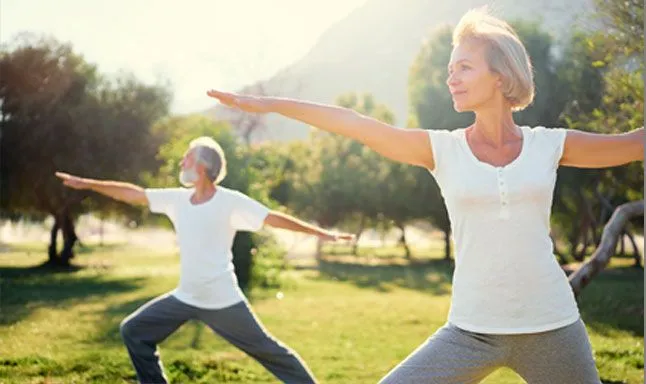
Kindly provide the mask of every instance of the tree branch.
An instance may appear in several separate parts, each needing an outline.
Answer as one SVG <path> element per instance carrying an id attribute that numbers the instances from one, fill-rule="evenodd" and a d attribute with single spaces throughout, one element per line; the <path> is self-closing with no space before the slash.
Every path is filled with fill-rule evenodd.
<path id="1" fill-rule="evenodd" d="M 600 244 L 591 257 L 576 271 L 569 277 L 569 281 L 573 289 L 574 293 L 578 296 L 583 288 L 602 270 L 606 267 L 610 259 L 615 253 L 617 244 L 619 237 L 622 233 L 627 221 L 633 217 L 644 214 L 644 200 L 621 204 L 613 213 L 610 219 L 604 228 L 602 235 Z"/>

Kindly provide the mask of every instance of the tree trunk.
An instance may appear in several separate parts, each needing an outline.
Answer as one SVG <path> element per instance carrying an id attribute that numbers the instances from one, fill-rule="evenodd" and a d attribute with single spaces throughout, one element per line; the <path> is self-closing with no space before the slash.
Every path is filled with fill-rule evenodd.
<path id="1" fill-rule="evenodd" d="M 104 246 L 104 221 L 105 219 L 103 214 L 101 214 L 100 219 L 99 229 L 100 241 L 99 246 L 102 247 Z"/>
<path id="2" fill-rule="evenodd" d="M 587 216 L 588 220 L 588 228 L 590 232 L 590 240 L 597 248 L 601 240 L 600 232 L 597 230 L 599 224 L 596 220 L 590 203 L 588 199 L 584 199 L 585 212 Z M 590 244 L 590 242 L 587 243 Z M 587 245 L 586 248 L 587 251 Z"/>
<path id="3" fill-rule="evenodd" d="M 319 238 L 317 238 L 316 249 L 315 254 L 315 258 L 318 260 L 320 260 L 322 256 L 323 245 L 323 241 Z"/>
<path id="4" fill-rule="evenodd" d="M 407 259 L 411 259 L 412 257 L 411 251 L 407 243 L 405 232 L 405 225 L 397 223 L 397 227 L 401 229 L 401 235 L 399 241 L 399 242 L 404 248 L 405 252 L 405 256 Z"/>
<path id="5" fill-rule="evenodd" d="M 355 237 L 352 248 L 352 255 L 357 257 L 358 253 L 358 249 L 359 239 L 365 228 L 365 220 L 366 222 L 365 216 L 362 215 L 360 222 L 358 231 L 355 233 Z"/>
<path id="6" fill-rule="evenodd" d="M 572 255 L 576 261 L 583 261 L 585 258 L 586 252 L 589 245 L 589 238 L 588 234 L 589 228 L 589 218 L 585 211 L 583 211 L 581 219 L 582 223 L 577 238 L 581 240 L 581 247 L 580 251 L 578 250 L 579 240 L 574 246 L 574 251 Z"/>
<path id="7" fill-rule="evenodd" d="M 619 254 L 621 257 L 625 257 L 626 256 L 625 241 L 625 231 L 624 232 L 623 230 L 619 236 L 618 242 L 619 244 Z"/>
<path id="8" fill-rule="evenodd" d="M 444 230 L 444 260 L 447 261 L 451 260 L 451 241 L 450 237 L 451 233 L 450 230 Z"/>
<path id="9" fill-rule="evenodd" d="M 559 249 L 557 245 L 556 240 L 552 234 L 550 232 L 550 237 L 552 241 L 554 254 L 556 255 L 559 263 L 561 265 L 567 264 L 568 260 L 564 253 L 560 250 Z"/>
<path id="10" fill-rule="evenodd" d="M 627 235 L 633 249 L 633 254 L 635 262 L 635 267 L 643 268 L 642 256 L 632 234 L 632 224 L 629 222 L 627 222 L 624 229 L 624 234 Z M 612 212 L 613 208 L 608 198 L 603 196 L 602 194 L 597 191 L 597 196 L 599 200 L 602 204 L 604 211 L 608 211 Z M 623 244 L 623 235 L 622 237 L 622 246 Z"/>
<path id="11" fill-rule="evenodd" d="M 54 214 L 54 223 L 51 230 L 50 235 L 50 243 L 48 249 L 48 264 L 54 265 L 59 263 L 58 262 L 57 239 L 58 233 L 60 226 L 58 217 Z"/>
<path id="12" fill-rule="evenodd" d="M 60 254 L 60 261 L 61 265 L 66 266 L 70 266 L 70 260 L 74 257 L 73 248 L 78 238 L 75 232 L 74 222 L 71 216 L 68 212 L 63 213 L 61 230 L 62 230 L 63 237 L 64 241 L 63 248 Z"/>
<path id="13" fill-rule="evenodd" d="M 599 191 L 599 186 L 602 183 L 597 183 L 597 189 L 595 190 L 595 194 L 598 200 L 601 204 L 601 207 L 598 222 L 600 226 L 607 221 L 610 216 L 613 212 L 614 208 L 610 202 L 611 195 L 605 196 Z M 598 247 L 600 243 L 601 231 L 597 231 L 598 233 L 598 238 L 595 244 L 596 247 Z"/>
<path id="14" fill-rule="evenodd" d="M 637 201 L 623 204 L 616 209 L 612 215 L 609 221 L 604 227 L 600 245 L 589 259 L 576 271 L 570 275 L 569 280 L 575 295 L 579 295 L 582 289 L 608 264 L 610 259 L 615 253 L 619 237 L 622 233 L 628 220 L 636 216 L 644 214 L 644 200 Z"/>
<path id="15" fill-rule="evenodd" d="M 631 232 L 626 231 L 625 234 L 628 238 L 628 239 L 632 246 L 634 259 L 635 262 L 634 267 L 643 268 L 642 256 L 640 251 L 634 238 L 634 237 Z"/>
<path id="16" fill-rule="evenodd" d="M 579 203 L 578 205 L 576 221 L 579 225 L 574 224 L 574 222 L 568 237 L 569 245 L 569 252 L 570 256 L 576 260 L 578 253 L 578 247 L 582 240 L 581 238 L 583 233 L 584 219 L 581 213 L 582 213 L 581 204 Z"/>

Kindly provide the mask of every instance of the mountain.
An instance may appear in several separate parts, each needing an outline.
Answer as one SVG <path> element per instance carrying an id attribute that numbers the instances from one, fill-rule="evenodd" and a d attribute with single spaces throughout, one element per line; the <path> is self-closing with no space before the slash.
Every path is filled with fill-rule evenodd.
<path id="1" fill-rule="evenodd" d="M 499 0 L 492 2 L 473 0 L 370 0 L 330 27 L 307 54 L 300 60 L 268 79 L 244 88 L 238 92 L 257 93 L 258 88 L 268 95 L 279 95 L 332 104 L 338 95 L 351 91 L 372 93 L 378 102 L 386 104 L 395 113 L 398 125 L 405 125 L 408 113 L 407 87 L 409 69 L 423 42 L 433 30 L 444 24 L 454 25 L 467 10 L 487 4 L 494 14 L 508 21 L 519 19 L 537 21 L 557 39 L 566 36 L 573 27 L 589 28 L 590 23 L 586 20 L 593 7 L 593 0 Z M 306 125 L 275 115 L 268 115 L 265 119 L 267 129 L 252 136 L 252 141 L 302 139 L 308 135 L 309 129 Z M 231 119 L 231 111 L 221 105 L 203 112 L 210 117 L 221 119 Z"/>

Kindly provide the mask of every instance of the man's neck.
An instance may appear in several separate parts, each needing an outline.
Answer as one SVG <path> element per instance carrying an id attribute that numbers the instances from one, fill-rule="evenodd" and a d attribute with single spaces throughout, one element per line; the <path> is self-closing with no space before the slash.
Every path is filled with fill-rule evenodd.
<path id="1" fill-rule="evenodd" d="M 195 185 L 195 189 L 193 194 L 191 197 L 191 202 L 194 204 L 198 204 L 203 203 L 211 199 L 215 195 L 217 188 L 213 183 L 209 182 L 204 182 Z"/>

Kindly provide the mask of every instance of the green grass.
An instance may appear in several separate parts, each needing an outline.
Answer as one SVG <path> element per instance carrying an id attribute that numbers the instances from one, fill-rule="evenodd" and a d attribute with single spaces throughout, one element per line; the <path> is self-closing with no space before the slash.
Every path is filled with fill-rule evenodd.
<path id="1" fill-rule="evenodd" d="M 79 254 L 75 262 L 80 268 L 56 272 L 36 266 L 44 260 L 44 245 L 31 245 L 0 254 L 0 383 L 132 383 L 135 376 L 118 333 L 119 322 L 139 305 L 176 286 L 178 260 L 176 255 L 116 246 L 89 249 Z M 255 291 L 252 300 L 255 311 L 270 331 L 302 356 L 322 383 L 375 383 L 444 323 L 449 306 L 451 266 L 437 259 L 411 264 L 362 263 L 358 259 L 334 257 L 321 262 L 318 269 L 304 268 L 287 272 L 282 300 L 276 299 L 276 291 Z M 589 331 L 601 377 L 607 383 L 643 383 L 643 335 L 643 271 L 626 266 L 631 260 L 617 260 L 611 269 L 595 279 L 582 293 L 581 310 Z M 161 353 L 168 373 L 175 383 L 211 383 L 215 382 L 276 383 L 275 379 L 257 363 L 197 323 L 189 323 L 161 344 Z M 510 370 L 498 370 L 485 383 L 523 383 Z"/>

